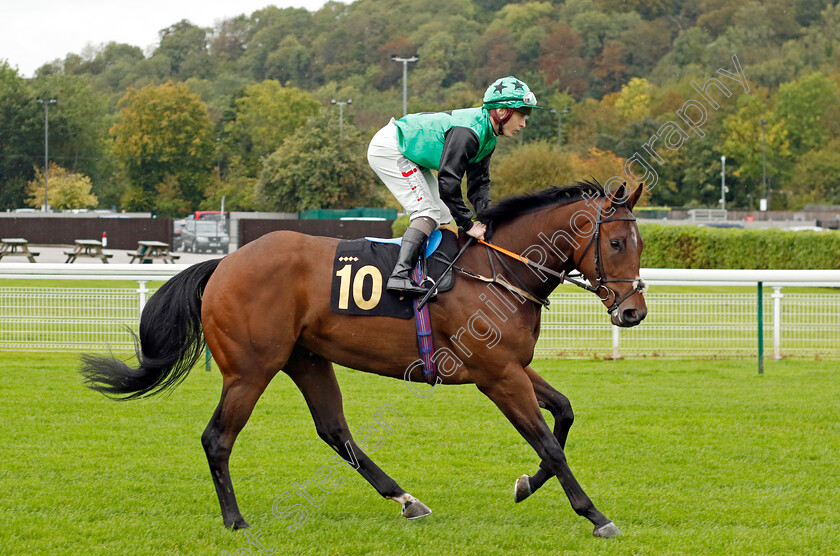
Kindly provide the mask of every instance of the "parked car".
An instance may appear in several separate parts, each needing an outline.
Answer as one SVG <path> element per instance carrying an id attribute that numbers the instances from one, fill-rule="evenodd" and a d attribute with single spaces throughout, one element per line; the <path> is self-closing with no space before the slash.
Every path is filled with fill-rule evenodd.
<path id="1" fill-rule="evenodd" d="M 200 252 L 217 252 L 227 254 L 229 251 L 230 238 L 225 229 L 225 223 L 221 221 L 195 220 L 186 220 L 185 227 L 181 235 L 183 250 L 195 253 Z"/>
<path id="2" fill-rule="evenodd" d="M 186 220 L 182 219 L 178 220 L 173 220 L 173 233 L 172 250 L 175 251 L 181 250 L 183 247 L 183 232 L 186 227 Z"/>

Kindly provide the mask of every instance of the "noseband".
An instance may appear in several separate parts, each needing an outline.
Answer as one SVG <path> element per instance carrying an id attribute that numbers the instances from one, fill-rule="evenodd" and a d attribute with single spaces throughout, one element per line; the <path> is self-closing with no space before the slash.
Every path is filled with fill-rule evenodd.
<path id="1" fill-rule="evenodd" d="M 628 298 L 638 292 L 643 292 L 645 288 L 644 282 L 639 278 L 633 279 L 607 278 L 603 263 L 600 240 L 601 224 L 619 221 L 636 221 L 635 216 L 623 217 L 602 218 L 603 205 L 598 202 L 596 215 L 595 230 L 581 253 L 580 258 L 574 266 L 579 269 L 583 259 L 590 247 L 594 244 L 594 259 L 597 276 L 597 285 L 583 285 L 567 278 L 567 280 L 594 293 L 605 304 L 612 295 L 614 302 L 606 309 L 611 315 Z M 605 285 L 612 282 L 634 283 L 634 287 L 625 294 L 621 296 L 613 289 Z M 601 291 L 605 292 L 604 296 L 599 295 Z"/>

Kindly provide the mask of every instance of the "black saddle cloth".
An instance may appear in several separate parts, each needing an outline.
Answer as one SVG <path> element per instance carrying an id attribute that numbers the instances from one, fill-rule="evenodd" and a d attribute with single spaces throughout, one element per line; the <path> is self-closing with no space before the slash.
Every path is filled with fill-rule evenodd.
<path id="1" fill-rule="evenodd" d="M 332 312 L 352 315 L 385 316 L 407 319 L 414 317 L 412 302 L 413 298 L 392 294 L 385 289 L 386 282 L 397 261 L 400 245 L 374 242 L 365 239 L 341 240 L 338 246 L 333 264 L 330 306 Z M 457 253 L 457 238 L 453 232 L 443 229 L 440 247 L 420 265 L 426 266 L 424 274 L 438 284 L 438 295 L 454 287 L 454 273 L 450 268 L 445 277 L 441 275 Z"/>

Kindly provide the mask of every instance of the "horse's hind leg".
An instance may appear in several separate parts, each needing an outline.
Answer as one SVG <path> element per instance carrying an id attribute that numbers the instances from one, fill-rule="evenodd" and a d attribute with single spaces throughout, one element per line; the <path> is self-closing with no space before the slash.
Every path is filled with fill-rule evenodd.
<path id="1" fill-rule="evenodd" d="M 526 365 L 525 370 L 531 382 L 540 407 L 547 409 L 552 415 L 555 421 L 553 433 L 564 450 L 569 430 L 574 421 L 574 416 L 570 402 L 567 397 L 556 390 L 531 367 Z M 517 479 L 515 486 L 515 502 L 521 502 L 535 492 L 555 475 L 541 466 L 533 476 L 523 475 Z"/>
<path id="2" fill-rule="evenodd" d="M 229 471 L 229 460 L 233 445 L 237 436 L 247 422 L 257 401 L 264 391 L 270 377 L 264 380 L 256 379 L 248 381 L 239 376 L 225 374 L 222 392 L 220 401 L 211 419 L 202 435 L 202 443 L 206 453 L 214 484 L 218 497 L 225 526 L 237 529 L 249 527 L 238 507 Z"/>
<path id="3" fill-rule="evenodd" d="M 342 395 L 331 362 L 297 345 L 283 371 L 290 376 L 302 393 L 308 405 L 319 436 L 349 465 L 360 473 L 376 490 L 383 497 L 397 501 L 402 505 L 402 515 L 409 519 L 422 517 L 431 513 L 430 509 L 403 489 L 389 476 L 383 471 L 361 450 L 352 438 L 343 413 Z"/>

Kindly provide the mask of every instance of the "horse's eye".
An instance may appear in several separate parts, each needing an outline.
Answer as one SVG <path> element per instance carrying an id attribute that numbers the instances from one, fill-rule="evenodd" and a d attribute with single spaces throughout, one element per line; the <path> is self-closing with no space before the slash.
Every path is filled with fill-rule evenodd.
<path id="1" fill-rule="evenodd" d="M 621 248 L 621 241 L 616 239 L 612 239 L 614 240 L 610 240 L 610 245 L 613 249 L 618 250 L 622 249 Z"/>

